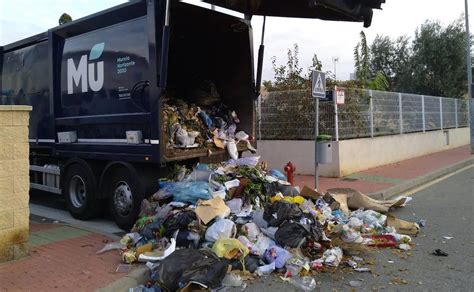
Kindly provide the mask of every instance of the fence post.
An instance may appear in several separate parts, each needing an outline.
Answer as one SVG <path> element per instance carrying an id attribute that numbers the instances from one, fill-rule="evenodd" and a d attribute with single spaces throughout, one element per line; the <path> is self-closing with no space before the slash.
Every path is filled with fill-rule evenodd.
<path id="1" fill-rule="evenodd" d="M 440 129 L 443 130 L 443 112 L 442 99 L 443 98 L 439 97 L 440 113 Z"/>
<path id="2" fill-rule="evenodd" d="M 333 97 L 334 106 L 335 116 L 335 137 L 336 141 L 339 141 L 339 135 L 338 118 L 338 113 L 337 96 L 337 87 L 334 88 Z"/>
<path id="3" fill-rule="evenodd" d="M 454 100 L 455 104 L 455 128 L 458 128 L 459 125 L 458 120 L 458 100 L 456 99 Z"/>
<path id="4" fill-rule="evenodd" d="M 400 130 L 400 134 L 403 134 L 403 121 L 402 104 L 402 94 L 400 93 L 398 93 L 399 101 L 399 116 Z"/>
<path id="5" fill-rule="evenodd" d="M 425 100 L 424 95 L 421 96 L 422 100 L 422 125 L 423 131 L 424 133 L 426 132 L 426 128 L 425 111 Z"/>
<path id="6" fill-rule="evenodd" d="M 373 108 L 373 94 L 372 90 L 369 90 L 370 99 L 369 102 L 369 106 L 370 124 L 370 135 L 373 139 L 374 135 L 374 125 Z"/>

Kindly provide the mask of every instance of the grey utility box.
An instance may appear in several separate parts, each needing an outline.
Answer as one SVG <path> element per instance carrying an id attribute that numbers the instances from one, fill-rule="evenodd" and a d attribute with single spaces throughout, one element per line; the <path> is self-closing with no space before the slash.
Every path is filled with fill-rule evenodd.
<path id="1" fill-rule="evenodd" d="M 73 143 L 77 142 L 77 135 L 76 131 L 71 131 L 67 132 L 58 132 L 58 142 L 61 143 Z"/>
<path id="2" fill-rule="evenodd" d="M 332 146 L 331 142 L 318 142 L 317 145 L 317 157 L 316 162 L 320 163 L 321 164 L 327 164 L 332 163 Z"/>

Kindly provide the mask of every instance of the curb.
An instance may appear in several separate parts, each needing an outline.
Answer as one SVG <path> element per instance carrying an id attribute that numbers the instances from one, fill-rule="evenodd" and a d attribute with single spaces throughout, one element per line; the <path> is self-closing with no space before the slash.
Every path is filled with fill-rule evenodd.
<path id="1" fill-rule="evenodd" d="M 465 160 L 437 170 L 415 178 L 404 182 L 394 186 L 388 188 L 381 191 L 370 193 L 369 196 L 375 199 L 382 200 L 386 200 L 391 198 L 402 193 L 420 186 L 435 180 L 439 178 L 455 171 L 474 164 L 474 156 Z"/>
<path id="2" fill-rule="evenodd" d="M 117 280 L 113 282 L 102 288 L 95 290 L 98 292 L 113 292 L 118 291 L 129 292 L 129 289 L 137 287 L 137 286 L 145 284 L 149 279 L 149 270 L 146 266 L 142 265 L 137 266 L 134 270 L 124 277 Z"/>

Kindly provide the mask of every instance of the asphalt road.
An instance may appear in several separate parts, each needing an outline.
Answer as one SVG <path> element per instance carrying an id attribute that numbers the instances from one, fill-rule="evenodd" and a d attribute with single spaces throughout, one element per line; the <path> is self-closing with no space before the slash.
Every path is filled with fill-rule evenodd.
<path id="1" fill-rule="evenodd" d="M 426 219 L 426 225 L 414 240 L 416 247 L 410 251 L 412 255 L 395 250 L 385 249 L 359 256 L 365 259 L 372 259 L 374 264 L 367 266 L 372 269 L 372 273 L 362 273 L 342 271 L 320 274 L 314 277 L 318 284 L 316 291 L 371 291 L 474 291 L 474 167 L 473 167 L 418 192 L 413 195 L 413 201 L 406 207 L 396 210 L 393 214 L 399 218 L 412 221 L 419 219 Z M 245 291 L 263 291 L 267 290 L 278 291 L 298 291 L 295 287 L 284 282 L 276 276 L 270 276 L 263 281 L 249 284 Z M 432 251 L 439 248 L 448 253 L 448 257 L 440 257 L 432 255 Z M 358 281 L 362 282 L 360 287 L 354 288 L 349 285 L 349 281 Z M 455 238 L 447 240 L 442 236 L 451 236 Z M 231 291 L 239 291 L 242 289 L 234 289 Z"/>
<path id="2" fill-rule="evenodd" d="M 474 167 L 473 167 L 418 192 L 413 195 L 413 201 L 407 206 L 397 210 L 393 213 L 396 217 L 411 221 L 426 219 L 426 225 L 414 240 L 416 247 L 408 253 L 390 249 L 376 250 L 359 256 L 372 262 L 371 273 L 361 273 L 338 270 L 334 273 L 326 273 L 315 276 L 318 285 L 315 291 L 461 291 L 474 291 Z M 120 234 L 111 221 L 106 218 L 87 222 L 74 220 L 66 213 L 62 199 L 41 192 L 32 195 L 32 214 L 34 209 L 52 219 L 66 222 L 72 220 L 71 224 L 88 225 L 101 232 Z M 293 285 L 284 282 L 277 276 L 272 275 L 264 279 L 260 279 L 248 285 L 245 291 L 262 291 L 263 289 L 275 291 L 299 291 Z M 439 248 L 448 253 L 448 257 L 440 257 L 432 255 L 432 251 Z M 349 285 L 349 281 L 360 281 L 362 286 L 354 288 Z M 454 239 L 444 239 L 443 236 L 452 236 Z M 236 288 L 229 291 L 242 291 Z"/>

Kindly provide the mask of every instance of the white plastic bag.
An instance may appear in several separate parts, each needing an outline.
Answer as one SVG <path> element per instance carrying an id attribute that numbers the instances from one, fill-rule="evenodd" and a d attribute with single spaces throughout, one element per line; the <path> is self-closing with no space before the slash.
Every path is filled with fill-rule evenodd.
<path id="1" fill-rule="evenodd" d="M 256 244 L 255 242 L 254 248 L 257 253 L 256 255 L 261 256 L 264 254 L 265 250 L 266 250 L 271 246 L 275 245 L 275 243 L 273 240 L 266 236 L 262 234 L 261 233 L 258 237 Z"/>
<path id="2" fill-rule="evenodd" d="M 257 236 L 261 233 L 257 225 L 256 224 L 251 222 L 244 225 L 243 228 L 249 240 L 253 241 L 257 240 Z"/>
<path id="3" fill-rule="evenodd" d="M 241 212 L 243 201 L 242 203 L 242 199 L 238 198 L 233 199 L 228 201 L 226 201 L 226 205 L 230 208 L 232 214 L 238 214 Z"/>
<path id="4" fill-rule="evenodd" d="M 234 222 L 228 219 L 222 219 L 218 220 L 207 229 L 205 236 L 206 241 L 214 242 L 221 236 L 232 238 L 235 236 L 236 231 L 236 227 Z"/>
<path id="5" fill-rule="evenodd" d="M 237 160 L 238 158 L 238 151 L 237 146 L 235 141 L 228 141 L 226 144 L 226 146 L 228 153 L 232 159 Z"/>

